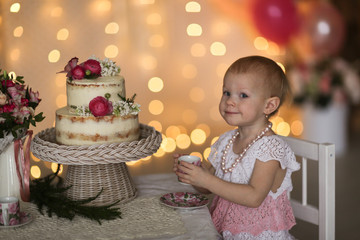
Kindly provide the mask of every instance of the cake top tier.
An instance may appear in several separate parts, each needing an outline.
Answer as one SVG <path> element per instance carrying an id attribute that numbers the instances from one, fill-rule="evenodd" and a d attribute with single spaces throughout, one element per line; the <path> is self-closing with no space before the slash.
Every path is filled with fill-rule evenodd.
<path id="1" fill-rule="evenodd" d="M 123 77 L 119 75 L 119 76 L 100 77 L 96 79 L 68 80 L 66 84 L 67 100 L 67 104 L 69 107 L 73 107 L 88 106 L 91 100 L 99 96 L 105 97 L 108 100 L 114 103 L 123 99 L 126 97 L 125 86 L 125 81 Z"/>
<path id="2" fill-rule="evenodd" d="M 122 116 L 131 115 L 137 115 L 140 110 L 140 105 L 135 103 L 134 100 L 136 94 L 131 98 L 126 98 L 125 89 L 125 81 L 123 77 L 119 75 L 121 68 L 109 59 L 101 60 L 93 56 L 86 61 L 78 65 L 79 58 L 75 57 L 71 59 L 60 73 L 67 73 L 66 92 L 67 90 L 67 105 L 71 113 L 77 115 L 93 116 L 97 117 L 109 115 L 118 115 Z"/>
<path id="3" fill-rule="evenodd" d="M 93 55 L 86 61 L 78 64 L 79 59 L 77 57 L 73 57 L 64 68 L 64 70 L 58 73 L 67 73 L 67 77 L 70 81 L 73 80 L 90 79 L 94 79 L 99 77 L 114 76 L 119 75 L 120 71 L 121 71 L 120 67 L 116 65 L 113 61 L 107 58 L 103 60 L 97 58 Z"/>

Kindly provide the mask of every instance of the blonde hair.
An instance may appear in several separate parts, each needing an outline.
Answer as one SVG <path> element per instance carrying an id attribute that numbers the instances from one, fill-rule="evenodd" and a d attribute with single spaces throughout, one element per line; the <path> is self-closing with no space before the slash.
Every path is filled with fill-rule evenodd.
<path id="1" fill-rule="evenodd" d="M 268 58 L 261 56 L 247 56 L 249 57 L 244 57 L 237 60 L 229 67 L 225 74 L 225 76 L 229 73 L 237 74 L 248 73 L 250 72 L 258 74 L 263 79 L 261 79 L 264 84 L 264 87 L 270 91 L 270 97 L 279 97 L 280 101 L 279 107 L 272 113 L 268 116 L 271 116 L 275 114 L 286 99 L 290 99 L 291 93 L 289 82 L 284 72 L 280 66 L 274 61 Z"/>

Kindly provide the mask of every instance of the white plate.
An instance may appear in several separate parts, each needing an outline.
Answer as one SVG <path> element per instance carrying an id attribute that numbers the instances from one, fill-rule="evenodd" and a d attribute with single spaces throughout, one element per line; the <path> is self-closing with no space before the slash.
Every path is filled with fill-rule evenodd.
<path id="1" fill-rule="evenodd" d="M 164 205 L 172 208 L 183 209 L 195 209 L 200 208 L 205 206 L 209 203 L 209 199 L 204 195 L 195 193 L 185 192 L 175 192 L 173 193 L 168 193 L 160 197 L 160 203 Z"/>

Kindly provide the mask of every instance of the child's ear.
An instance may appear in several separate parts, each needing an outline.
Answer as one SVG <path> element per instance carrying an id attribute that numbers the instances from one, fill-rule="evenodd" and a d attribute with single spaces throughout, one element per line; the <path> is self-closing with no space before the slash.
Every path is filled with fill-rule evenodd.
<path id="1" fill-rule="evenodd" d="M 280 104 L 280 100 L 279 97 L 271 97 L 266 100 L 264 111 L 264 114 L 268 115 L 275 111 L 276 111 Z"/>

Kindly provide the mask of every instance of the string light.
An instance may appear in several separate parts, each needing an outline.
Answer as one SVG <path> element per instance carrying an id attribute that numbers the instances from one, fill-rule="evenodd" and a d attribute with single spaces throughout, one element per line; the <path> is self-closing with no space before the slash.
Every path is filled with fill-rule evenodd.
<path id="1" fill-rule="evenodd" d="M 23 27 L 21 26 L 19 26 L 15 28 L 13 32 L 13 36 L 16 37 L 21 37 L 23 33 Z"/>
<path id="2" fill-rule="evenodd" d="M 206 133 L 201 129 L 196 129 L 192 131 L 190 137 L 192 142 L 195 144 L 199 145 L 204 143 L 206 139 Z"/>
<path id="3" fill-rule="evenodd" d="M 223 43 L 219 42 L 215 42 L 211 44 L 210 51 L 212 55 L 217 56 L 224 56 L 226 53 L 226 47 Z"/>
<path id="4" fill-rule="evenodd" d="M 202 32 L 202 27 L 198 24 L 194 23 L 187 25 L 187 34 L 190 36 L 201 36 Z"/>
<path id="5" fill-rule="evenodd" d="M 14 13 L 18 13 L 19 12 L 21 7 L 19 3 L 13 3 L 10 8 L 10 12 Z"/>
<path id="6" fill-rule="evenodd" d="M 269 44 L 267 40 L 263 37 L 256 37 L 254 40 L 254 47 L 258 50 L 267 50 L 269 48 Z"/>
<path id="7" fill-rule="evenodd" d="M 48 55 L 48 61 L 51 63 L 55 63 L 59 61 L 61 55 L 59 50 L 55 49 L 51 51 L 50 52 Z"/>
<path id="8" fill-rule="evenodd" d="M 150 91 L 155 92 L 160 92 L 163 88 L 164 84 L 162 79 L 158 77 L 153 77 L 149 80 L 148 85 L 148 87 Z"/>
<path id="9" fill-rule="evenodd" d="M 64 41 L 68 39 L 69 33 L 68 29 L 64 28 L 63 28 L 59 30 L 57 34 L 57 40 Z"/>
<path id="10" fill-rule="evenodd" d="M 186 134 L 179 134 L 176 138 L 176 142 L 177 146 L 181 149 L 186 149 L 190 147 L 191 143 L 190 137 Z"/>
<path id="11" fill-rule="evenodd" d="M 32 177 L 38 179 L 36 178 L 40 178 L 41 174 L 41 170 L 40 169 L 37 165 L 33 165 L 32 167 L 31 165 L 30 172 Z"/>
<path id="12" fill-rule="evenodd" d="M 206 54 L 206 50 L 205 46 L 201 43 L 196 43 L 191 46 L 191 50 L 190 51 L 192 56 L 197 57 L 202 57 Z"/>
<path id="13" fill-rule="evenodd" d="M 154 115 L 158 115 L 162 113 L 164 109 L 164 105 L 162 101 L 158 100 L 154 100 L 150 101 L 150 102 L 148 106 L 149 106 L 148 108 L 150 113 Z"/>
<path id="14" fill-rule="evenodd" d="M 185 6 L 185 11 L 191 13 L 197 13 L 201 11 L 201 6 L 198 2 L 192 1 L 188 2 Z"/>

